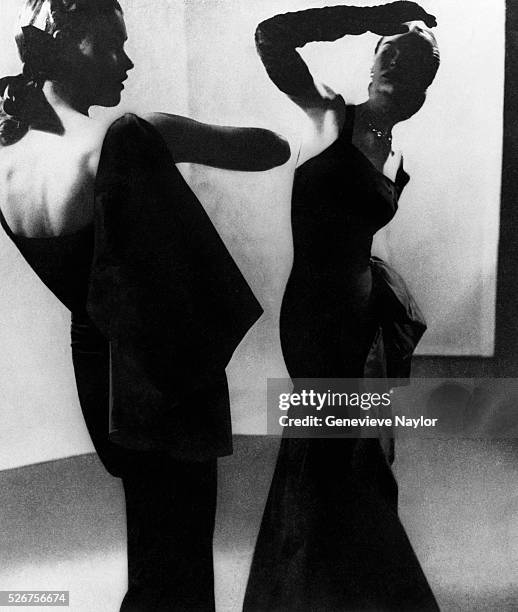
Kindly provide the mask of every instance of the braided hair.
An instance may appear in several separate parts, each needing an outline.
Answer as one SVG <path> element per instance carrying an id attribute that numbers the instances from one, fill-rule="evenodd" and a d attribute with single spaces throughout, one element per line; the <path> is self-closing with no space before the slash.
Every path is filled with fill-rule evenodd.
<path id="1" fill-rule="evenodd" d="M 17 24 L 15 39 L 23 66 L 21 74 L 0 78 L 0 145 L 7 146 L 18 141 L 26 134 L 37 117 L 38 110 L 46 103 L 42 90 L 45 80 L 59 80 L 66 77 L 63 66 L 63 57 L 56 33 L 69 34 L 77 37 L 87 33 L 93 17 L 122 10 L 118 0 L 24 0 Z"/>

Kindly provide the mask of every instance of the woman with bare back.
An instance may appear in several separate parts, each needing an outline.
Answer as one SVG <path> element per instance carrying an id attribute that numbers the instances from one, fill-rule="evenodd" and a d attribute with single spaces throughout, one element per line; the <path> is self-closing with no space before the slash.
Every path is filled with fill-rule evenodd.
<path id="1" fill-rule="evenodd" d="M 108 126 L 87 116 L 92 105 L 117 106 L 132 64 L 123 47 L 127 37 L 121 6 L 116 0 L 24 0 L 16 39 L 23 64 L 22 74 L 1 79 L 2 112 L 0 118 L 0 215 L 2 226 L 34 271 L 72 314 L 72 353 L 80 402 L 92 440 L 104 466 L 123 481 L 127 510 L 129 586 L 121 610 L 214 610 L 212 541 L 216 499 L 216 458 L 231 452 L 229 397 L 224 368 L 240 340 L 262 311 L 207 216 L 174 164 L 190 162 L 230 169 L 255 171 L 269 169 L 287 161 L 291 153 L 285 140 L 264 129 L 211 126 L 183 117 L 159 113 L 143 119 L 129 113 Z"/>

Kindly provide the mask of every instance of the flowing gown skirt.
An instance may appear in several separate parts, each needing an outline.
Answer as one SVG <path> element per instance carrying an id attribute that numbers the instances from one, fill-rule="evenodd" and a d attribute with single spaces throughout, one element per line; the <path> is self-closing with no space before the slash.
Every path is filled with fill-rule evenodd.
<path id="1" fill-rule="evenodd" d="M 386 611 L 438 611 L 438 606 L 397 514 L 397 483 L 378 439 L 303 439 L 283 438 L 254 554 L 244 605 L 245 612 L 291 611 L 326 612 L 367 610 Z M 336 299 L 320 306 L 318 315 L 313 316 L 298 292 L 292 301 L 288 284 L 281 316 L 281 338 L 288 370 L 293 377 L 358 377 L 362 375 L 366 357 L 374 335 L 377 316 L 374 291 L 367 309 L 346 320 L 332 309 Z"/>

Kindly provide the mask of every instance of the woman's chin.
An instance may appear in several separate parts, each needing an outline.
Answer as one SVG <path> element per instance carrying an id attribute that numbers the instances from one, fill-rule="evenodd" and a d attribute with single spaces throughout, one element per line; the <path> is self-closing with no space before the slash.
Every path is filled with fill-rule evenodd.
<path id="1" fill-rule="evenodd" d="M 99 98 L 95 103 L 96 106 L 109 107 L 114 107 L 118 105 L 121 101 L 121 90 L 117 90 L 119 91 L 114 91 L 99 97 Z"/>

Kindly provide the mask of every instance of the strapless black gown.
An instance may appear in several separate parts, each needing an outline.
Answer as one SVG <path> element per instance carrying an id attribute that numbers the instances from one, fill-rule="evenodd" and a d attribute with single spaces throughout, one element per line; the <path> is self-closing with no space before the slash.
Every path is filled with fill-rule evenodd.
<path id="1" fill-rule="evenodd" d="M 378 439 L 303 439 L 283 438 L 254 554 L 244 605 L 245 612 L 304 612 L 438 610 L 438 606 L 397 514 L 397 487 L 387 455 Z M 337 142 L 296 170 L 292 206 L 294 263 L 283 300 L 280 321 L 281 344 L 291 378 L 362 378 L 368 364 L 370 377 L 390 372 L 393 377 L 403 374 L 412 350 L 425 329 L 417 308 L 400 278 L 381 262 L 371 258 L 372 235 L 391 220 L 397 209 L 398 199 L 408 177 L 401 166 L 394 183 L 384 175 L 352 144 L 353 108 L 348 108 L 347 122 Z M 393 363 L 373 365 L 373 353 L 381 337 L 385 329 L 385 357 L 394 355 Z M 407 347 L 398 357 L 390 343 Z M 393 343 L 395 331 L 402 342 Z"/>

